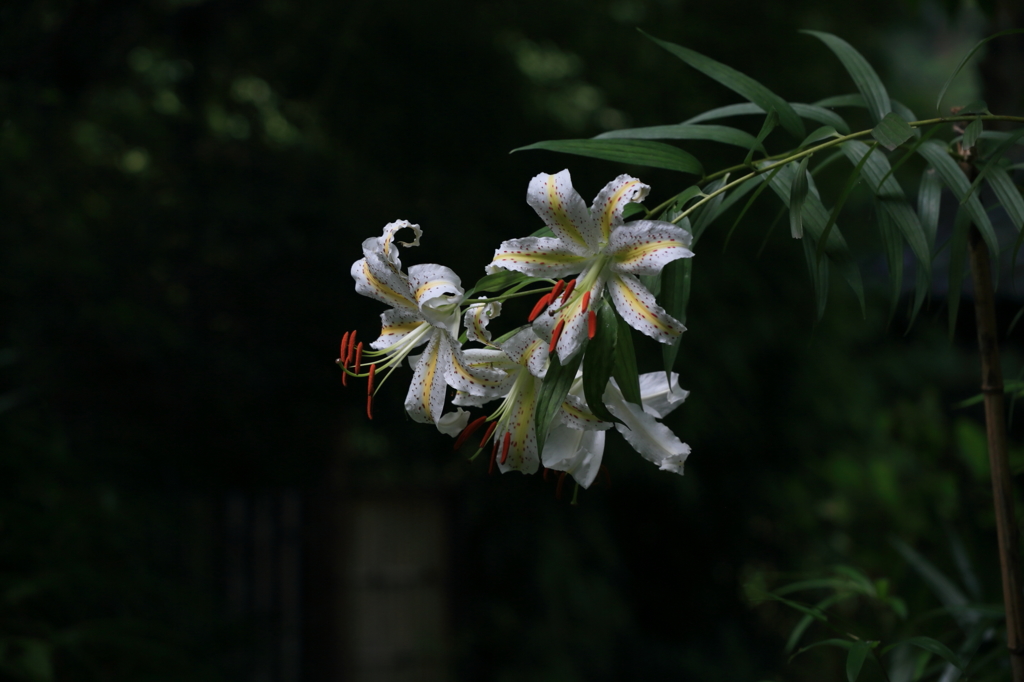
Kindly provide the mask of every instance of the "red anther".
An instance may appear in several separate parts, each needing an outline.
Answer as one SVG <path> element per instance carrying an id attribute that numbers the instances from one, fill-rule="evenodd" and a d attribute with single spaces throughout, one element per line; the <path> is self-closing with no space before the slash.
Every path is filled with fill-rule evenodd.
<path id="1" fill-rule="evenodd" d="M 546 466 L 543 469 L 542 477 L 544 481 L 547 481 L 548 477 L 549 470 Z"/>
<path id="2" fill-rule="evenodd" d="M 561 333 L 564 326 L 564 319 L 559 319 L 559 320 L 555 327 L 549 347 L 549 354 L 555 352 L 555 348 L 559 339 Z"/>
<path id="3" fill-rule="evenodd" d="M 372 397 L 373 393 L 373 388 L 375 373 L 376 364 L 371 364 L 369 368 L 367 387 L 367 395 Z"/>
<path id="4" fill-rule="evenodd" d="M 467 425 L 459 435 L 454 443 L 453 450 L 457 451 L 468 438 L 471 435 L 486 421 L 486 416 L 481 416 Z"/>
<path id="5" fill-rule="evenodd" d="M 568 284 L 566 288 L 564 293 L 562 294 L 561 303 L 564 304 L 568 299 L 572 293 L 576 285 L 577 280 L 573 278 Z"/>
<path id="6" fill-rule="evenodd" d="M 341 340 L 340 345 L 339 358 L 338 363 L 341 364 L 344 360 L 345 357 L 348 339 L 350 332 L 345 332 Z"/>
<path id="7" fill-rule="evenodd" d="M 559 474 L 556 490 L 556 499 L 561 499 L 562 490 L 567 471 L 566 473 L 564 471 Z"/>
<path id="8" fill-rule="evenodd" d="M 563 290 L 565 286 L 565 280 L 559 280 L 552 289 L 550 293 L 552 301 L 559 296 L 559 295 Z"/>
<path id="9" fill-rule="evenodd" d="M 354 350 L 356 343 L 357 330 L 353 330 L 349 338 L 348 347 L 346 355 L 346 367 L 350 364 L 352 359 Z"/>
<path id="10" fill-rule="evenodd" d="M 351 333 L 347 331 L 343 336 L 341 341 L 340 348 L 339 366 L 342 368 L 342 382 L 343 386 L 347 386 L 347 365 L 348 343 Z"/>
<path id="11" fill-rule="evenodd" d="M 593 339 L 596 334 L 596 313 L 591 309 L 588 313 L 588 338 Z"/>
<path id="12" fill-rule="evenodd" d="M 373 418 L 372 410 L 373 402 L 373 396 L 368 394 L 367 399 L 367 413 L 368 419 L 372 420 Z"/>
<path id="13" fill-rule="evenodd" d="M 359 342 L 356 348 L 355 352 L 354 373 L 358 375 L 361 371 L 361 363 L 363 346 L 363 342 Z"/>
<path id="14" fill-rule="evenodd" d="M 496 439 L 492 448 L 492 452 L 490 457 L 490 461 L 488 471 L 488 475 L 492 475 L 494 471 L 498 443 Z"/>
<path id="15" fill-rule="evenodd" d="M 550 304 L 553 299 L 553 295 L 549 293 L 538 300 L 536 304 L 528 317 L 528 321 L 531 322 Z"/>
<path id="16" fill-rule="evenodd" d="M 481 441 L 479 447 L 483 448 L 485 444 L 490 438 L 494 431 L 498 423 L 495 420 L 488 428 L 484 435 Z"/>
<path id="17" fill-rule="evenodd" d="M 508 454 L 510 447 L 510 443 L 511 433 L 506 431 L 504 438 L 502 447 L 502 451 L 500 463 L 504 465 L 507 459 Z"/>
<path id="18" fill-rule="evenodd" d="M 584 293 L 582 298 L 581 309 L 585 311 L 589 309 L 588 308 L 591 294 L 590 290 Z"/>

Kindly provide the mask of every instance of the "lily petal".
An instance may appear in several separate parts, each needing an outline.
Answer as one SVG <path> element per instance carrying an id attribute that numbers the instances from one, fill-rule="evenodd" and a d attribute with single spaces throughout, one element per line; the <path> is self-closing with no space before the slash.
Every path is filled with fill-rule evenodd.
<path id="1" fill-rule="evenodd" d="M 449 334 L 441 332 L 441 347 L 440 351 L 444 378 L 447 384 L 460 391 L 478 396 L 498 397 L 502 394 L 503 388 L 506 384 L 507 374 L 503 371 L 472 366 L 468 364 L 456 342 Z"/>
<path id="2" fill-rule="evenodd" d="M 648 221 L 640 220 L 618 227 L 612 232 L 606 253 L 612 257 L 611 269 L 616 272 L 640 275 L 657 275 L 665 265 L 680 258 L 688 258 L 694 255 L 690 248 L 692 236 L 689 232 L 670 223 L 661 221 Z"/>
<path id="3" fill-rule="evenodd" d="M 470 413 L 462 409 L 458 409 L 454 412 L 449 412 L 442 415 L 437 424 L 437 427 L 440 432 L 451 437 L 456 437 L 464 430 L 468 423 Z"/>
<path id="4" fill-rule="evenodd" d="M 566 397 L 558 412 L 558 416 L 564 425 L 577 430 L 598 430 L 602 431 L 611 428 L 612 423 L 603 421 L 591 413 L 584 399 L 570 393 Z"/>
<path id="5" fill-rule="evenodd" d="M 504 432 L 496 431 L 494 437 L 501 443 L 506 432 L 510 434 L 510 445 L 506 462 L 497 464 L 502 474 L 513 469 L 528 474 L 536 473 L 540 460 L 536 441 L 534 418 L 539 384 L 539 380 L 530 375 L 520 374 L 520 389 L 516 393 L 506 419 L 502 421 Z"/>
<path id="6" fill-rule="evenodd" d="M 416 363 L 413 379 L 408 390 L 405 402 L 405 408 L 410 417 L 416 422 L 437 424 L 441 418 L 447 386 L 444 377 L 444 359 L 441 351 L 445 332 L 436 329 L 431 335 L 429 344 Z"/>
<path id="7" fill-rule="evenodd" d="M 678 384 L 679 374 L 672 372 L 671 377 L 671 382 L 667 381 L 665 372 L 652 372 L 639 375 L 640 390 L 644 411 L 658 418 L 664 418 L 684 401 L 690 392 L 680 388 Z"/>
<path id="8" fill-rule="evenodd" d="M 588 489 L 599 473 L 605 442 L 605 431 L 582 431 L 559 425 L 553 428 L 546 438 L 542 458 L 543 465 L 549 469 L 568 472 L 580 486 Z"/>
<path id="9" fill-rule="evenodd" d="M 655 298 L 635 276 L 627 274 L 613 274 L 608 281 L 608 288 L 617 311 L 630 326 L 662 343 L 673 343 L 685 329 L 684 325 L 669 315 L 655 302 Z"/>
<path id="10" fill-rule="evenodd" d="M 486 344 L 490 344 L 492 334 L 486 329 L 490 320 L 500 315 L 501 307 L 501 302 L 490 302 L 473 304 L 468 307 L 464 316 L 463 321 L 466 331 L 468 340 Z"/>
<path id="11" fill-rule="evenodd" d="M 401 307 L 413 309 L 417 307 L 408 283 L 401 274 L 387 263 L 377 254 L 369 253 L 364 258 L 353 263 L 350 272 L 356 283 L 356 292 L 395 307 Z"/>
<path id="12" fill-rule="evenodd" d="M 548 354 L 547 350 L 549 343 L 537 335 L 532 327 L 525 327 L 503 343 L 501 348 L 511 361 L 527 368 L 533 376 L 543 379 L 546 373 L 548 364 Z"/>
<path id="13" fill-rule="evenodd" d="M 455 333 L 459 319 L 458 307 L 463 298 L 464 291 L 459 277 L 449 268 L 435 264 L 422 264 L 409 267 L 409 287 L 424 319 L 434 325 Z"/>
<path id="14" fill-rule="evenodd" d="M 690 453 L 690 447 L 679 440 L 672 431 L 638 406 L 625 400 L 614 378 L 610 380 L 603 396 L 605 403 L 610 412 L 624 423 L 614 425 L 632 447 L 646 459 L 658 465 L 660 469 L 683 474 L 683 464 Z"/>
<path id="15" fill-rule="evenodd" d="M 650 191 L 650 187 L 633 177 L 623 174 L 607 184 L 598 194 L 593 203 L 591 210 L 592 219 L 597 223 L 602 243 L 607 243 L 613 230 L 622 224 L 623 211 L 628 203 L 641 202 Z"/>
<path id="16" fill-rule="evenodd" d="M 597 249 L 600 235 L 594 226 L 590 213 L 581 197 L 572 186 L 569 171 L 564 170 L 553 175 L 541 173 L 532 179 L 528 188 L 527 201 L 557 237 L 563 241 L 570 249 L 580 254 L 592 253 Z"/>
<path id="17" fill-rule="evenodd" d="M 371 348 L 379 350 L 392 346 L 427 325 L 417 311 L 406 308 L 391 308 L 380 315 L 382 327 L 380 336 L 370 344 Z M 411 347 L 419 345 L 428 340 L 424 335 L 422 340 L 415 341 Z"/>
<path id="18" fill-rule="evenodd" d="M 503 269 L 520 272 L 534 277 L 561 278 L 579 272 L 584 268 L 590 257 L 579 253 L 568 246 L 563 240 L 549 237 L 527 237 L 504 241 L 495 251 L 492 261 L 485 269 L 488 274 L 499 272 Z"/>

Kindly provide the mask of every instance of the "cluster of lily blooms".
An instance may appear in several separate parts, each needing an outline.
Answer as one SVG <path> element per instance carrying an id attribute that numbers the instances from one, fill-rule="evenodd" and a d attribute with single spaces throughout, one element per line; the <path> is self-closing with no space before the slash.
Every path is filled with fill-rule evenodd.
<path id="1" fill-rule="evenodd" d="M 363 257 L 350 268 L 358 292 L 390 306 L 381 315 L 381 334 L 366 350 L 354 331 L 343 335 L 338 362 L 346 384 L 348 376 L 367 378 L 367 416 L 372 418 L 374 393 L 407 360 L 414 371 L 404 405 L 412 420 L 434 424 L 443 433 L 454 437 L 457 450 L 486 423 L 487 427 L 474 458 L 491 442 L 491 469 L 534 473 L 541 467 L 562 472 L 572 476 L 578 484 L 588 488 L 600 471 L 606 432 L 614 426 L 637 452 L 663 469 L 681 474 L 690 449 L 659 421 L 689 395 L 679 387 L 676 373 L 655 372 L 639 376 L 642 405 L 626 400 L 615 379 L 610 378 L 602 396 L 605 409 L 617 420 L 614 424 L 598 418 L 586 403 L 580 371 L 544 433 L 536 433 L 538 396 L 553 354 L 564 367 L 599 331 L 593 302 L 606 301 L 629 326 L 663 343 L 674 343 L 685 327 L 660 307 L 638 276 L 658 274 L 667 262 L 692 256 L 690 232 L 669 222 L 652 220 L 622 221 L 626 204 L 642 201 L 651 188 L 634 178 L 623 174 L 602 188 L 589 209 L 572 186 L 568 170 L 553 175 L 541 174 L 531 180 L 526 198 L 548 228 L 541 235 L 503 241 L 486 269 L 487 275 L 514 273 L 503 293 L 467 298 L 459 277 L 445 265 L 421 264 L 403 269 L 398 248 L 417 246 L 423 230 L 405 220 L 387 224 L 381 236 L 363 240 Z M 507 299 L 542 294 L 524 325 L 494 339 L 488 327 Z M 469 410 L 499 400 L 499 407 L 470 421 Z M 395 241 L 399 230 L 411 230 L 412 242 Z M 456 390 L 448 408 L 446 397 L 449 387 Z M 526 289 L 543 281 L 543 289 Z"/>

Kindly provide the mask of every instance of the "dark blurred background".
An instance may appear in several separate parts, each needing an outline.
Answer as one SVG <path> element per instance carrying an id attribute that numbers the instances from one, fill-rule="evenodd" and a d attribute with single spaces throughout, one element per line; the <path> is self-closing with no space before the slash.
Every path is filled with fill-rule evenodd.
<path id="1" fill-rule="evenodd" d="M 855 90 L 836 59 L 801 28 L 834 31 L 865 53 L 897 97 L 924 118 L 956 61 L 985 33 L 1016 25 L 1015 6 L 870 0 L 861 3 L 656 0 L 443 1 L 36 0 L 0 6 L 0 680 L 500 681 L 841 679 L 843 657 L 820 650 L 788 663 L 782 646 L 799 613 L 747 602 L 741 585 L 752 578 L 816 575 L 841 562 L 887 579 L 915 614 L 939 604 L 889 543 L 897 536 L 951 572 L 950 537 L 962 539 L 989 603 L 1000 597 L 981 411 L 951 409 L 978 387 L 970 305 L 949 341 L 941 271 L 925 310 L 909 334 L 903 306 L 888 323 L 885 267 L 867 195 L 854 194 L 842 225 L 869 284 L 867 318 L 838 278 L 820 323 L 801 254 L 782 225 L 759 249 L 779 207 L 766 192 L 722 252 L 735 209 L 704 236 L 694 263 L 693 294 L 677 370 L 691 399 L 666 422 L 694 449 L 684 478 L 658 471 L 611 435 L 605 461 L 610 472 L 572 506 L 539 477 L 486 476 L 486 462 L 451 452 L 451 439 L 405 418 L 398 376 L 379 395 L 374 422 L 366 421 L 362 386 L 342 388 L 334 361 L 343 331 L 375 337 L 381 305 L 355 295 L 348 271 L 364 239 L 399 217 L 424 226 L 423 245 L 402 258 L 450 265 L 471 285 L 500 241 L 540 227 L 523 197 L 531 176 L 568 167 L 585 200 L 621 171 L 651 183 L 657 204 L 693 180 L 677 174 L 541 152 L 507 153 L 537 140 L 590 136 L 615 128 L 676 122 L 738 98 L 650 43 L 634 27 L 703 52 L 755 77 L 789 100 L 806 102 Z M 1020 112 L 1021 59 L 1009 39 L 958 78 L 945 101 L 952 106 L 984 96 L 997 113 Z M 950 622 L 901 622 L 863 606 L 847 614 L 892 635 L 940 633 Z M 737 162 L 744 151 L 691 145 L 709 170 Z M 1007 377 L 1024 373 L 1018 330 L 1005 340 Z M 831 205 L 846 175 L 838 164 L 819 179 Z M 1006 283 L 1000 309 L 1005 330 L 1021 302 Z M 636 339 L 642 363 L 658 355 L 654 343 Z"/>

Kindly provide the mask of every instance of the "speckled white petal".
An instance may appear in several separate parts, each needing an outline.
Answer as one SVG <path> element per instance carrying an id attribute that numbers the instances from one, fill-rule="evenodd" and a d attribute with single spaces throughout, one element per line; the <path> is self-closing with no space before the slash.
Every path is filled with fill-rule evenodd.
<path id="1" fill-rule="evenodd" d="M 582 431 L 563 426 L 555 426 L 545 440 L 542 456 L 542 463 L 546 468 L 569 473 L 578 484 L 587 489 L 593 483 L 600 470 L 605 442 L 605 431 Z"/>
<path id="2" fill-rule="evenodd" d="M 395 307 L 417 308 L 408 283 L 401 274 L 383 261 L 380 256 L 371 253 L 353 264 L 350 272 L 356 283 L 355 288 L 358 293 Z"/>
<path id="3" fill-rule="evenodd" d="M 556 279 L 565 277 L 581 271 L 589 263 L 590 256 L 580 254 L 567 247 L 561 239 L 546 237 L 526 237 L 526 238 L 507 240 L 496 249 L 491 263 L 486 268 L 486 273 L 491 274 L 505 270 L 520 272 L 530 276 Z"/>
<path id="4" fill-rule="evenodd" d="M 658 465 L 660 469 L 682 474 L 684 461 L 690 455 L 690 447 L 679 440 L 672 431 L 638 406 L 625 400 L 614 379 L 611 379 L 603 397 L 606 405 L 610 412 L 624 423 L 614 425 L 632 447 L 646 459 Z"/>
<path id="5" fill-rule="evenodd" d="M 496 396 L 476 396 L 459 391 L 452 400 L 452 404 L 457 406 L 472 407 L 481 407 L 487 403 L 505 396 L 504 394 Z"/>
<path id="6" fill-rule="evenodd" d="M 435 264 L 422 264 L 409 267 L 409 286 L 424 318 L 433 325 L 446 329 L 454 333 L 460 316 L 458 306 L 462 301 L 464 292 L 460 279 L 450 268 Z"/>
<path id="7" fill-rule="evenodd" d="M 503 473 L 514 470 L 529 474 L 536 473 L 540 461 L 537 445 L 534 420 L 539 380 L 529 375 L 521 375 L 519 387 L 506 418 L 501 421 L 493 436 L 498 443 L 498 468 Z M 510 446 L 505 464 L 500 462 L 504 439 L 506 432 L 510 434 Z"/>
<path id="8" fill-rule="evenodd" d="M 588 312 L 591 306 L 596 305 L 600 300 L 604 287 L 604 276 L 602 275 L 591 289 L 590 302 L 587 309 L 582 308 L 583 292 L 577 289 L 572 298 L 561 310 L 561 316 L 565 321 L 562 332 L 556 345 L 556 350 L 560 363 L 564 364 L 581 348 L 588 335 Z M 584 278 L 585 273 L 579 277 Z"/>
<path id="9" fill-rule="evenodd" d="M 609 422 L 604 422 L 591 413 L 589 407 L 584 399 L 570 393 L 566 397 L 557 414 L 562 424 L 571 428 L 579 430 L 608 430 L 613 424 Z"/>
<path id="10" fill-rule="evenodd" d="M 396 270 L 401 270 L 401 262 L 399 256 L 399 250 L 395 244 L 395 234 L 401 230 L 408 228 L 413 232 L 414 238 L 412 242 L 396 242 L 407 247 L 418 246 L 422 231 L 419 226 L 400 219 L 385 226 L 381 237 L 369 238 L 362 243 L 364 254 L 375 253 Z"/>
<path id="11" fill-rule="evenodd" d="M 640 275 L 657 275 L 665 265 L 680 258 L 688 258 L 694 255 L 690 248 L 692 237 L 689 232 L 667 222 L 657 221 L 635 221 L 619 227 L 613 231 L 605 253 L 612 257 L 611 269 L 616 272 Z"/>
<path id="12" fill-rule="evenodd" d="M 665 372 L 660 371 L 642 374 L 639 377 L 640 390 L 644 411 L 658 418 L 664 418 L 684 401 L 690 392 L 680 388 L 678 384 L 679 374 L 671 373 L 671 382 L 667 381 Z"/>
<path id="13" fill-rule="evenodd" d="M 684 325 L 669 315 L 655 302 L 655 298 L 635 276 L 626 274 L 612 274 L 608 281 L 608 288 L 617 311 L 630 326 L 662 343 L 673 343 L 685 329 Z"/>
<path id="14" fill-rule="evenodd" d="M 392 346 L 427 325 L 416 310 L 405 308 L 392 308 L 381 314 L 382 331 L 379 337 L 370 344 L 371 348 L 379 350 Z M 423 336 L 422 340 L 414 343 L 413 347 L 421 344 L 427 340 L 427 336 Z"/>
<path id="15" fill-rule="evenodd" d="M 491 342 L 491 334 L 487 329 L 490 320 L 500 315 L 501 307 L 501 302 L 490 302 L 473 304 L 468 307 L 463 319 L 463 323 L 466 329 L 468 340 L 486 344 Z"/>
<path id="16" fill-rule="evenodd" d="M 642 202 L 651 188 L 634 177 L 623 174 L 607 184 L 597 195 L 591 208 L 591 215 L 599 230 L 602 243 L 607 243 L 614 228 L 622 224 L 622 215 L 627 203 Z"/>
<path id="17" fill-rule="evenodd" d="M 512 362 L 528 368 L 531 374 L 542 379 L 547 371 L 548 349 L 549 342 L 537 336 L 532 327 L 525 327 L 507 340 L 502 345 L 502 349 Z"/>
<path id="18" fill-rule="evenodd" d="M 444 358 L 441 354 L 444 331 L 436 330 L 430 335 L 430 341 L 426 349 L 419 357 L 415 366 L 414 375 L 405 400 L 405 409 L 413 420 L 423 423 L 438 422 L 442 413 L 447 386 L 444 377 Z"/>
<path id="19" fill-rule="evenodd" d="M 464 430 L 468 423 L 470 413 L 462 409 L 458 409 L 454 412 L 450 412 L 443 414 L 437 423 L 437 427 L 440 432 L 453 438 L 457 436 Z"/>
<path id="20" fill-rule="evenodd" d="M 440 349 L 444 380 L 456 390 L 479 396 L 489 396 L 496 397 L 502 393 L 502 389 L 506 384 L 507 374 L 503 371 L 470 366 L 466 361 L 457 343 L 448 333 L 440 332 Z"/>
<path id="21" fill-rule="evenodd" d="M 569 248 L 580 254 L 593 254 L 598 248 L 600 234 L 595 227 L 590 213 L 581 197 L 572 186 L 569 171 L 564 170 L 553 175 L 541 173 L 532 179 L 528 188 L 527 201 L 556 236 L 564 241 Z"/>

